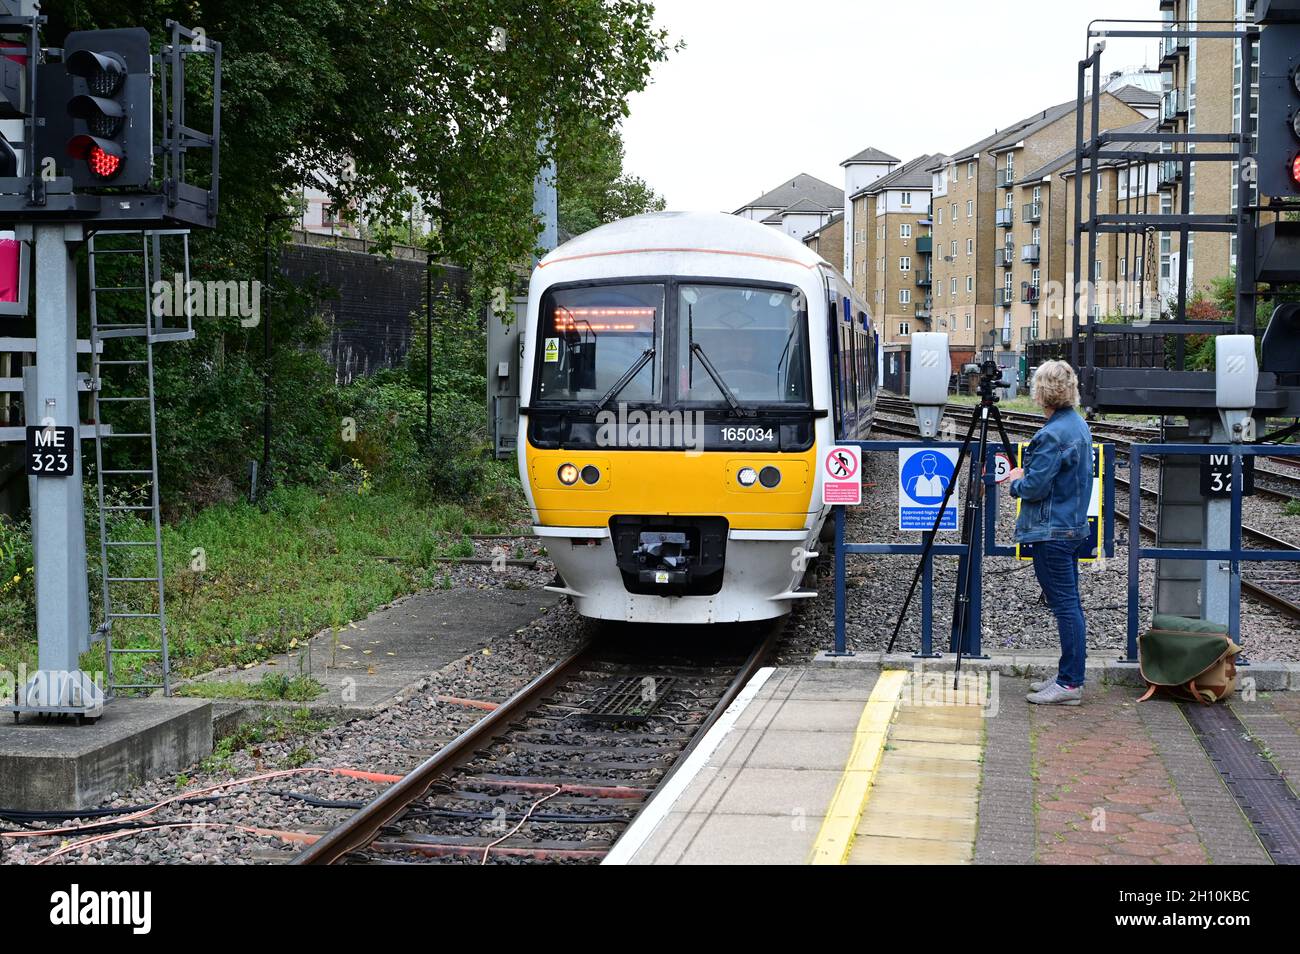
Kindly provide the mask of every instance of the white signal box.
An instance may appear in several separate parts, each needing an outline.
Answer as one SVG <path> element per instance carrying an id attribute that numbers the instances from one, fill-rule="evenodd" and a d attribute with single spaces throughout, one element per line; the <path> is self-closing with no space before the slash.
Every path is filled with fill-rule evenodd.
<path id="1" fill-rule="evenodd" d="M 911 335 L 911 364 L 909 396 L 922 438 L 934 438 L 938 433 L 938 425 L 947 401 L 949 380 L 951 375 L 951 358 L 949 348 L 949 335 L 941 332 L 918 332 Z"/>
<path id="2" fill-rule="evenodd" d="M 1258 365 L 1254 335 L 1220 335 L 1215 338 L 1216 354 L 1216 403 L 1223 426 L 1231 442 L 1241 442 L 1248 438 L 1248 422 L 1251 418 L 1255 403 L 1258 380 Z"/>

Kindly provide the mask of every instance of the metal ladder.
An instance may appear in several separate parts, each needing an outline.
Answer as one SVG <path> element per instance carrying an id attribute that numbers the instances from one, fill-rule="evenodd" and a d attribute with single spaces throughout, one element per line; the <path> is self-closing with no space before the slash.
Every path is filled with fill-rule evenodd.
<path id="1" fill-rule="evenodd" d="M 103 230 L 92 235 L 87 241 L 92 369 L 90 383 L 94 420 L 101 437 L 95 443 L 103 618 L 100 628 L 105 640 L 106 688 L 109 697 L 125 692 L 146 693 L 159 689 L 171 695 L 170 662 L 165 606 L 164 569 L 159 492 L 153 345 L 158 342 L 193 338 L 188 296 L 182 294 L 185 316 L 185 328 L 165 328 L 162 316 L 154 314 L 152 288 L 162 277 L 161 239 L 165 236 L 181 235 L 185 282 L 189 281 L 188 230 L 132 231 Z M 148 458 L 149 468 L 105 469 L 104 440 L 141 442 L 137 460 Z M 144 646 L 114 645 L 114 624 L 122 620 L 155 620 L 157 637 Z M 121 274 L 137 274 L 142 284 L 100 285 L 101 260 L 109 256 L 127 256 L 138 259 L 138 270 L 124 269 Z M 152 575 L 115 575 L 109 554 L 153 548 Z M 103 416 L 106 409 L 147 403 L 148 430 L 117 430 Z M 110 538 L 109 514 L 133 514 L 143 518 L 147 512 L 152 531 L 147 538 Z M 118 658 L 152 656 L 158 658 L 160 682 L 145 678 L 120 683 Z M 134 367 L 144 372 L 144 393 L 118 392 L 109 377 L 114 369 L 123 369 L 126 378 Z M 138 313 L 142 320 L 101 322 L 101 306 L 114 298 L 126 301 L 125 314 Z M 134 349 L 117 358 L 111 343 L 116 340 L 133 340 L 143 343 L 144 356 Z M 130 494 L 147 480 L 149 503 L 139 503 Z M 156 603 L 143 601 L 142 590 L 149 596 L 156 592 Z M 139 296 L 134 303 L 119 296 Z"/>

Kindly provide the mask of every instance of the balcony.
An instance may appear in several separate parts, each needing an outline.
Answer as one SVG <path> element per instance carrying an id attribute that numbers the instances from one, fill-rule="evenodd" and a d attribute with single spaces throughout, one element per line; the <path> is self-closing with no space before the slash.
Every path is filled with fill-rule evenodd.
<path id="1" fill-rule="evenodd" d="M 995 211 L 995 223 L 997 227 L 1008 228 L 1012 226 L 1014 222 L 1014 216 L 1012 208 L 1002 208 Z"/>
<path id="2" fill-rule="evenodd" d="M 1000 187 L 1011 187 L 1014 183 L 1016 178 L 1014 168 L 1008 167 L 997 171 L 997 185 Z"/>
<path id="3" fill-rule="evenodd" d="M 1162 38 L 1160 46 L 1162 61 L 1174 59 L 1187 53 L 1189 49 L 1190 39 L 1186 37 L 1166 36 Z M 1188 28 L 1184 24 L 1184 29 Z"/>
<path id="4" fill-rule="evenodd" d="M 1040 244 L 1028 244 L 1021 247 L 1021 261 L 1024 263 L 1038 263 L 1040 260 Z"/>
<path id="5" fill-rule="evenodd" d="M 1041 203 L 1037 202 L 1032 202 L 1024 205 L 1022 209 L 1022 220 L 1029 223 L 1037 223 L 1041 221 Z"/>
<path id="6" fill-rule="evenodd" d="M 995 305 L 999 307 L 1010 307 L 1012 303 L 1013 297 L 1011 290 L 1003 288 L 995 290 Z"/>
<path id="7" fill-rule="evenodd" d="M 1172 190 L 1176 184 L 1181 181 L 1183 174 L 1183 165 L 1180 161 L 1168 160 L 1159 162 L 1158 173 L 1158 189 L 1162 191 Z"/>
<path id="8" fill-rule="evenodd" d="M 995 251 L 995 262 L 998 267 L 1011 267 L 1014 262 L 1014 247 L 1010 245 L 1006 245 L 1003 249 Z"/>
<path id="9" fill-rule="evenodd" d="M 1181 89 L 1170 89 L 1163 94 L 1161 104 L 1161 124 L 1174 123 L 1178 118 L 1187 116 L 1188 111 L 1186 90 Z"/>
<path id="10" fill-rule="evenodd" d="M 921 236 L 916 238 L 916 250 L 918 254 L 932 254 L 933 237 L 928 236 Z"/>
<path id="11" fill-rule="evenodd" d="M 928 271 L 917 271 L 915 274 L 915 284 L 919 287 L 930 287 L 932 283 L 932 274 Z"/>
<path id="12" fill-rule="evenodd" d="M 914 310 L 914 317 L 919 320 L 929 321 L 931 317 L 931 300 L 927 297 L 923 303 L 921 302 L 916 303 Z"/>
<path id="13" fill-rule="evenodd" d="M 1037 303 L 1040 299 L 1040 287 L 1032 284 L 1024 284 L 1022 287 L 1022 301 L 1028 303 Z"/>

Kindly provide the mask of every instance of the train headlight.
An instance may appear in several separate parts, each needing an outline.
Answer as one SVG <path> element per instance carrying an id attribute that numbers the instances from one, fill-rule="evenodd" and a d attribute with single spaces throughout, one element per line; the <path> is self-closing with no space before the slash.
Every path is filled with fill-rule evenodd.
<path id="1" fill-rule="evenodd" d="M 581 471 L 581 479 L 588 485 L 594 485 L 599 482 L 601 475 L 600 470 L 595 466 L 590 464 L 583 467 Z"/>
<path id="2" fill-rule="evenodd" d="M 743 467 L 737 474 L 737 480 L 740 485 L 744 487 L 750 487 L 754 485 L 759 478 L 757 471 L 751 467 Z"/>
<path id="3" fill-rule="evenodd" d="M 769 465 L 762 468 L 759 474 L 759 480 L 763 487 L 770 489 L 775 488 L 781 481 L 781 472 L 777 467 Z"/>
<path id="4" fill-rule="evenodd" d="M 565 463 L 557 470 L 557 475 L 560 482 L 566 486 L 571 486 L 575 484 L 579 478 L 579 470 L 573 463 Z"/>

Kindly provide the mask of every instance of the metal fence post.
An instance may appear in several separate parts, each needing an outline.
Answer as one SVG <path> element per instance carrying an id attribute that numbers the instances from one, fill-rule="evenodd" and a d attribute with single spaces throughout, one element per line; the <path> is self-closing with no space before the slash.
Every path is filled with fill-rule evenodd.
<path id="1" fill-rule="evenodd" d="M 845 613 L 846 593 L 845 572 L 846 568 L 845 539 L 845 514 L 843 505 L 836 505 L 834 509 L 835 535 L 835 655 L 841 656 L 849 654 L 846 648 L 846 626 Z"/>
<path id="2" fill-rule="evenodd" d="M 1137 660 L 1138 612 L 1140 575 L 1141 528 L 1140 524 L 1141 490 L 1141 463 L 1142 445 L 1132 444 L 1129 451 L 1130 482 L 1128 560 L 1129 567 L 1128 580 L 1128 616 L 1127 655 L 1123 661 L 1133 662 Z"/>

